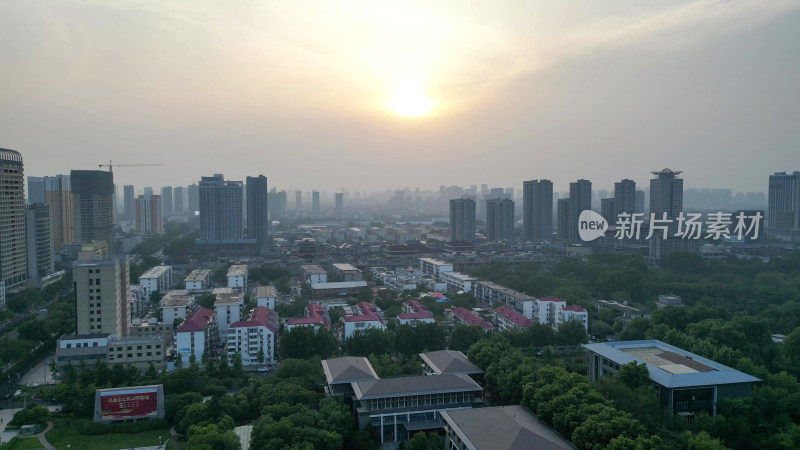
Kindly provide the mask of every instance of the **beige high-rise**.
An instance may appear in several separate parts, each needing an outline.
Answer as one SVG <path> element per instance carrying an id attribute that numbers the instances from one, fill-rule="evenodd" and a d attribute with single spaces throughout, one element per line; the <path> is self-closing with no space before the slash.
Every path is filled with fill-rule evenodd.
<path id="1" fill-rule="evenodd" d="M 23 164 L 22 155 L 17 151 L 0 148 L 0 281 L 4 281 L 6 289 L 20 285 L 27 280 L 27 256 L 25 218 L 25 206 Z"/>
<path id="2" fill-rule="evenodd" d="M 83 264 L 74 269 L 73 276 L 75 286 L 77 335 L 98 334 L 113 334 L 118 337 L 124 337 L 128 335 L 130 317 L 128 297 L 129 285 L 129 261 L 125 259 L 95 261 Z"/>

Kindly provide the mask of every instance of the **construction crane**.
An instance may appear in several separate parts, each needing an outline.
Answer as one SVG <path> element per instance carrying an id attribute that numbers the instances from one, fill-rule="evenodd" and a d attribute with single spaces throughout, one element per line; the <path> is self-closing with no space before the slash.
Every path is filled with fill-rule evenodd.
<path id="1" fill-rule="evenodd" d="M 163 164 L 118 164 L 114 165 L 112 160 L 108 162 L 110 163 L 106 164 L 99 164 L 99 168 L 107 167 L 109 168 L 109 172 L 113 172 L 113 166 L 120 167 L 143 166 L 163 166 Z"/>

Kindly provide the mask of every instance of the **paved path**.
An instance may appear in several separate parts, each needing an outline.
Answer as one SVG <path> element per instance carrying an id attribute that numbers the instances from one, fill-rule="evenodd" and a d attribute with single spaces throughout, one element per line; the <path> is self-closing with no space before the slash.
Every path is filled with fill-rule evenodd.
<path id="1" fill-rule="evenodd" d="M 8 424 L 13 418 L 14 414 L 17 411 L 13 409 L 0 409 L 0 436 L 2 436 Z M 5 443 L 6 439 L 0 439 L 0 444 Z"/>
<path id="2" fill-rule="evenodd" d="M 251 432 L 252 434 L 253 425 L 243 425 L 245 426 L 235 427 L 233 431 L 239 436 L 241 447 L 241 449 L 246 450 L 250 449 Z"/>
<path id="3" fill-rule="evenodd" d="M 46 439 L 45 434 L 50 431 L 53 427 L 53 422 L 48 421 L 45 429 L 40 433 L 36 435 L 40 443 L 45 449 L 50 450 L 55 450 L 55 447 L 50 444 Z"/>
<path id="4" fill-rule="evenodd" d="M 20 383 L 23 385 L 27 385 L 32 383 L 36 383 L 41 385 L 46 384 L 56 384 L 60 382 L 59 380 L 55 380 L 49 366 L 49 361 L 53 360 L 55 355 L 50 355 L 40 362 L 32 369 L 22 376 Z"/>

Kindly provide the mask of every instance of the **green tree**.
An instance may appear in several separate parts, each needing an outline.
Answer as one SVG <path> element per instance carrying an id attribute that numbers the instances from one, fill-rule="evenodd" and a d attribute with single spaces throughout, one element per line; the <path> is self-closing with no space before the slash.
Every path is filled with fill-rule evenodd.
<path id="1" fill-rule="evenodd" d="M 576 321 L 569 321 L 562 323 L 558 326 L 557 337 L 558 342 L 564 345 L 577 345 L 588 342 L 588 337 L 583 323 Z"/>
<path id="2" fill-rule="evenodd" d="M 606 407 L 599 412 L 587 417 L 585 422 L 577 427 L 573 433 L 573 442 L 578 448 L 583 449 L 599 450 L 604 448 L 614 439 L 623 436 L 633 439 L 635 439 L 644 434 L 645 430 L 643 426 L 634 418 L 630 414 L 623 412 L 611 407 Z"/>
<path id="3" fill-rule="evenodd" d="M 214 424 L 202 426 L 192 425 L 188 431 L 188 448 L 207 448 L 215 450 L 239 450 L 241 446 L 239 438 L 235 433 L 230 430 L 221 430 L 219 426 Z"/>
<path id="4" fill-rule="evenodd" d="M 467 352 L 471 346 L 480 340 L 485 334 L 482 328 L 474 326 L 470 326 L 462 324 L 458 324 L 451 331 L 448 345 L 449 349 Z"/>
<path id="5" fill-rule="evenodd" d="M 623 383 L 631 389 L 635 389 L 641 386 L 648 386 L 650 381 L 649 379 L 650 373 L 646 363 L 639 363 L 636 361 L 631 361 L 620 366 L 617 376 L 620 380 Z"/>
<path id="6" fill-rule="evenodd" d="M 412 438 L 401 447 L 406 450 L 435 450 L 444 449 L 444 439 L 436 433 L 428 433 L 420 432 L 415 434 Z"/>

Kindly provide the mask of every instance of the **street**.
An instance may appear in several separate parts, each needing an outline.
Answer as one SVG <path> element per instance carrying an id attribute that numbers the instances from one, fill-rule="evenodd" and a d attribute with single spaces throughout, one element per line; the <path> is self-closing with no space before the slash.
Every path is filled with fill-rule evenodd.
<path id="1" fill-rule="evenodd" d="M 33 383 L 36 383 L 41 385 L 46 384 L 59 384 L 59 380 L 54 379 L 49 366 L 49 362 L 55 358 L 54 354 L 47 357 L 25 374 L 21 378 L 20 384 L 26 386 Z"/>

